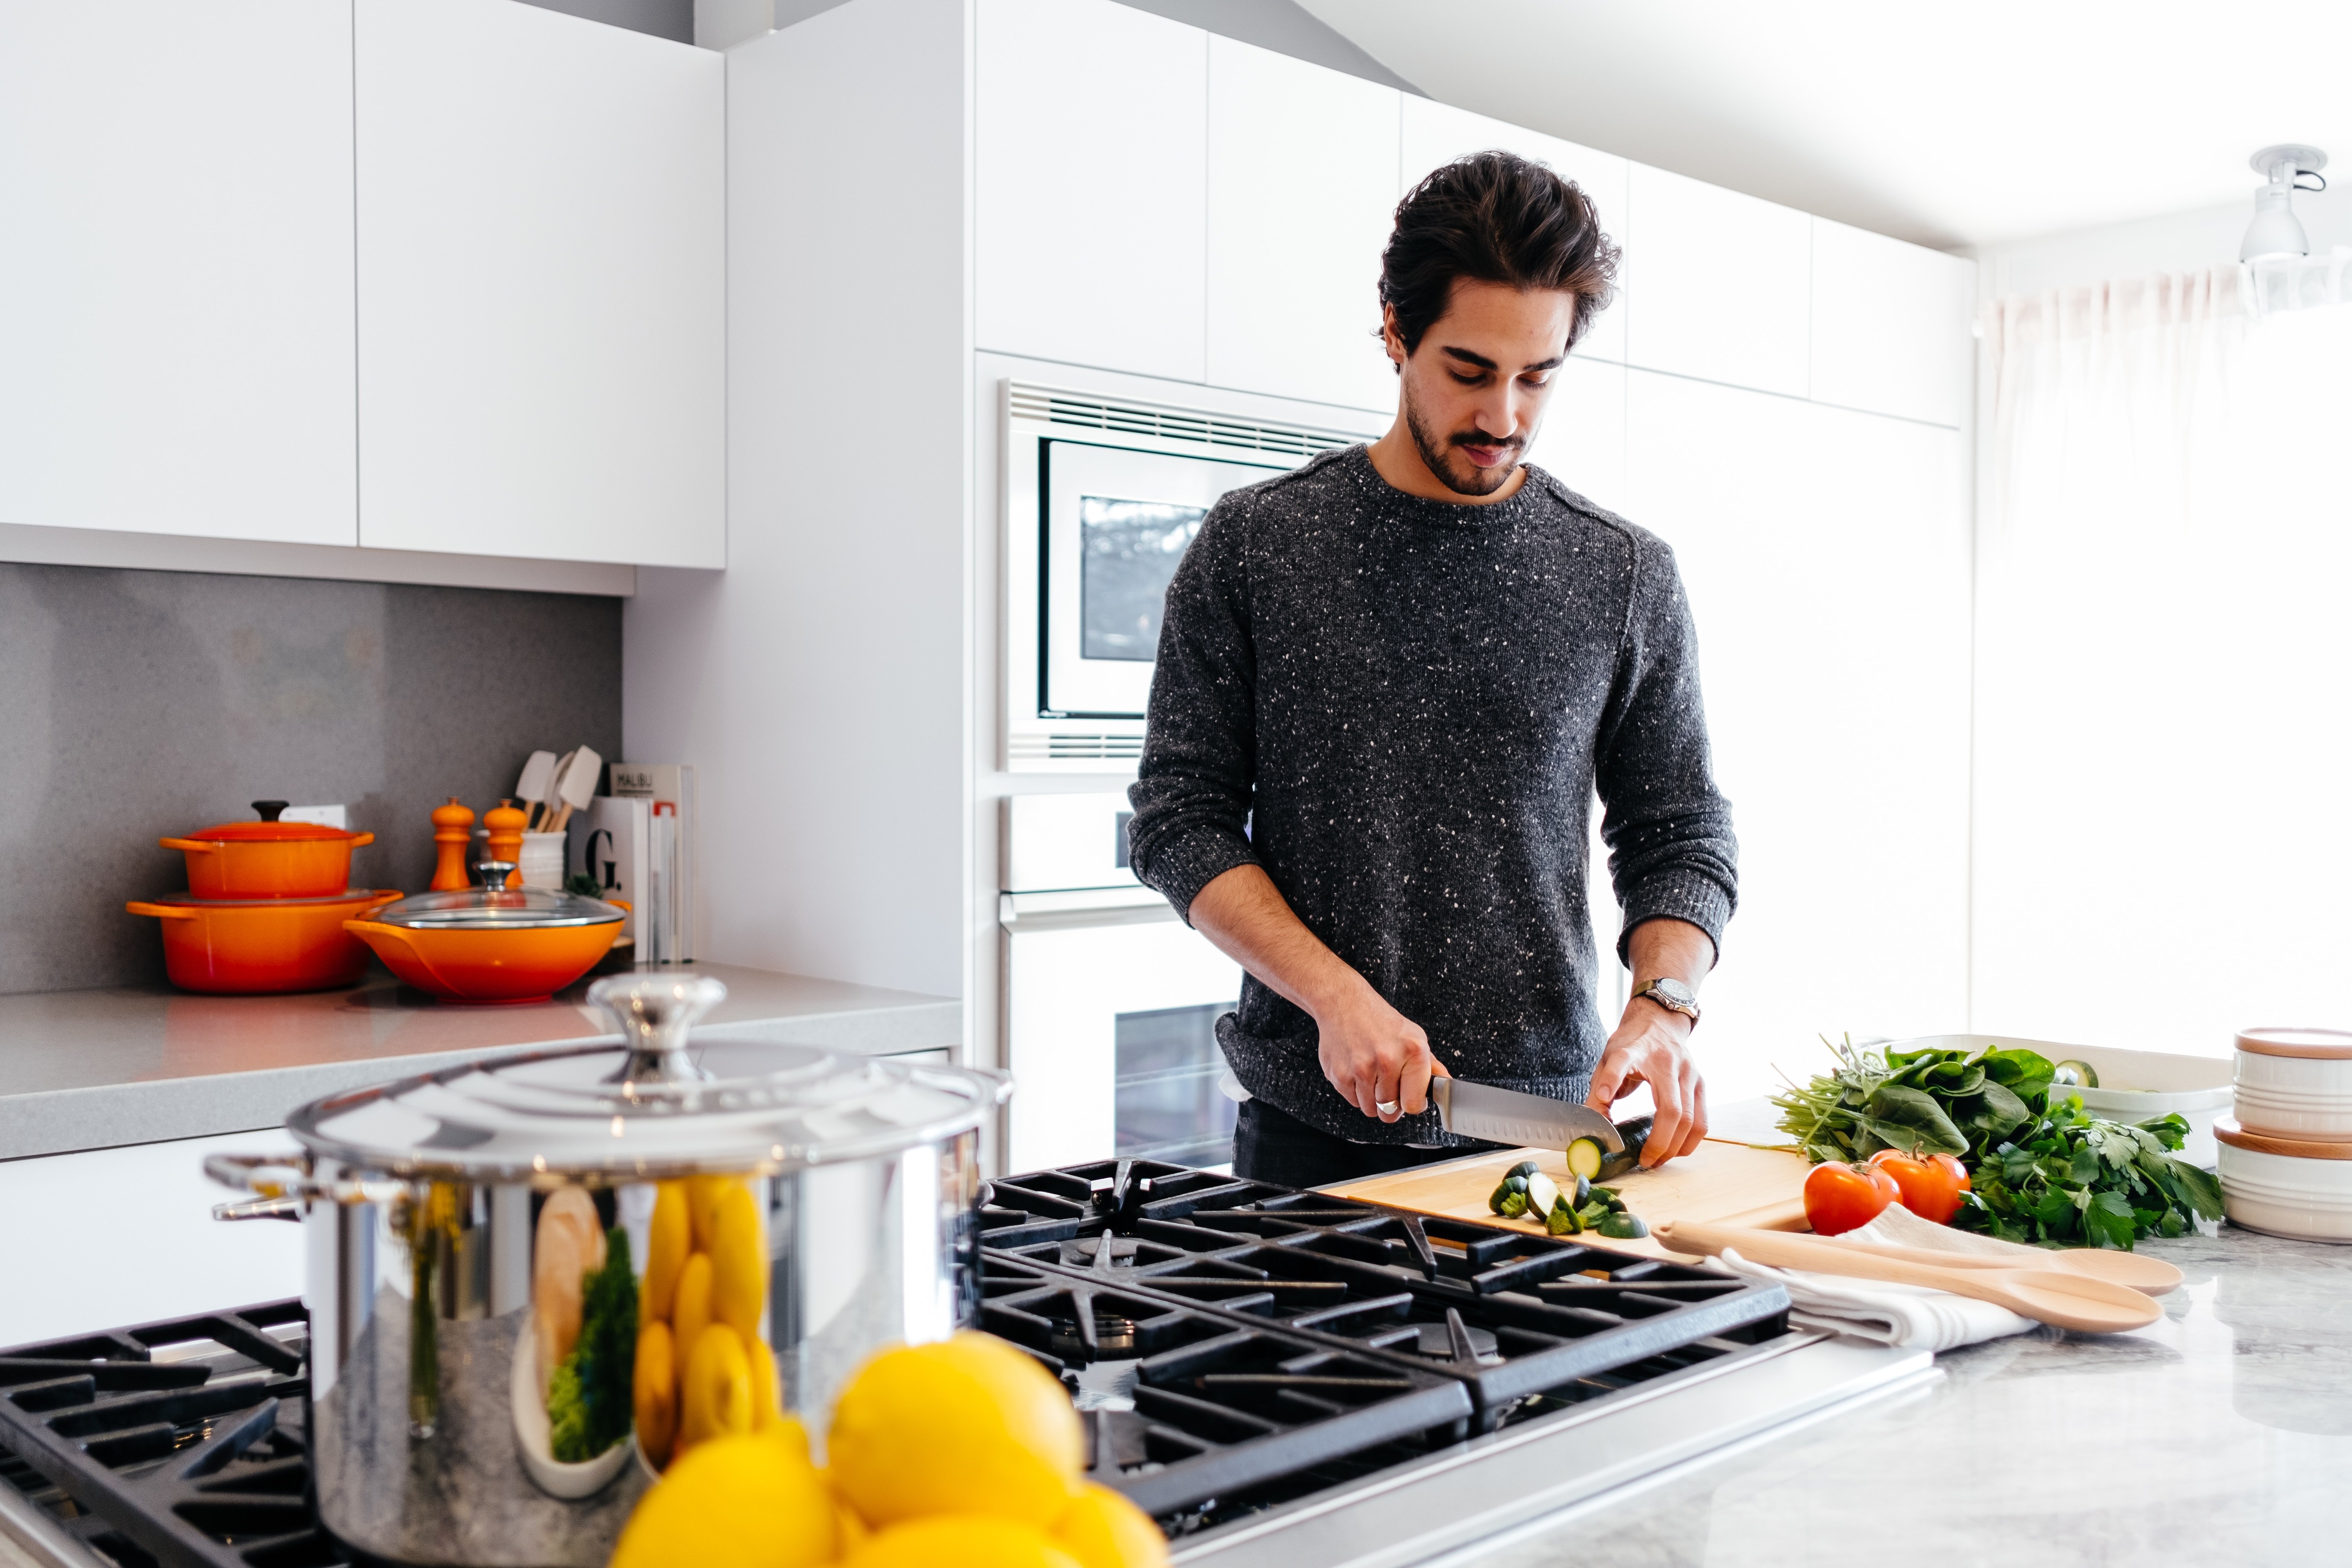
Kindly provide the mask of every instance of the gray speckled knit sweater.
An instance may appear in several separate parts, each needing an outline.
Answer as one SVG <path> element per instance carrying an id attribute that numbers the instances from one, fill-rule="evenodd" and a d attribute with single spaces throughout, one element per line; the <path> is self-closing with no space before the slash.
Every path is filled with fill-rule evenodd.
<path id="1" fill-rule="evenodd" d="M 1135 870 L 1182 914 L 1212 879 L 1249 860 L 1262 865 L 1299 918 L 1427 1035 L 1455 1076 L 1580 1100 L 1606 1037 L 1594 1005 L 1595 955 L 1586 895 L 1589 799 L 1597 785 L 1624 927 L 1663 915 L 1696 923 L 1718 942 L 1736 899 L 1735 846 L 1727 805 L 1712 785 L 1692 625 L 1670 549 L 1535 469 L 1509 500 L 1483 507 L 1406 496 L 1382 480 L 1360 446 L 1222 499 L 1185 555 L 1168 594 L 1129 838 Z M 1254 1095 L 1322 1130 L 1365 1142 L 1446 1142 L 1433 1112 L 1386 1125 L 1357 1112 L 1322 1077 L 1312 1018 L 1251 976 L 1218 1036 L 1237 1077 Z"/>

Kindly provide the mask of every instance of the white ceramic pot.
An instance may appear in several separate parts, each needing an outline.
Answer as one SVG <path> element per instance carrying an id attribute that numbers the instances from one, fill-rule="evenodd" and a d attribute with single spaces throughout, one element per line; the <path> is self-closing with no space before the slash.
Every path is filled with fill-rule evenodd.
<path id="1" fill-rule="evenodd" d="M 2352 1242 L 2352 1160 L 2312 1159 L 2256 1152 L 2222 1142 L 2219 1147 L 2219 1171 L 2228 1218 L 2245 1228 L 2290 1238 L 2332 1242 Z"/>
<path id="2" fill-rule="evenodd" d="M 2248 1131 L 2310 1141 L 2352 1143 L 2352 1032 L 2304 1028 L 2248 1029 L 2236 1037 L 2234 1110 L 2235 1121 Z"/>
<path id="3" fill-rule="evenodd" d="M 567 834 L 559 832 L 539 833 L 524 833 L 518 868 L 523 887 L 562 890 L 565 879 Z"/>

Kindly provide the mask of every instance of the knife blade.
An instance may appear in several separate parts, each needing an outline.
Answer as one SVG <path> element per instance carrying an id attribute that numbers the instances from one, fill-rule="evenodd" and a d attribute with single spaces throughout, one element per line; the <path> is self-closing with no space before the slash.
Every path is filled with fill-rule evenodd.
<path id="1" fill-rule="evenodd" d="M 1611 1153 L 1623 1151 L 1623 1137 L 1607 1118 L 1585 1106 L 1463 1079 L 1435 1076 L 1429 1084 L 1430 1098 L 1440 1112 L 1443 1124 L 1449 1132 L 1511 1145 L 1560 1148 L 1579 1137 L 1593 1139 Z"/>

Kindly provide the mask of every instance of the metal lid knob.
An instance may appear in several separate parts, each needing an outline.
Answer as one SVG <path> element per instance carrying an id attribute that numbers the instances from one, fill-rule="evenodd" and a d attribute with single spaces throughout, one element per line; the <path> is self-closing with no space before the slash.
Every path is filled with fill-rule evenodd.
<path id="1" fill-rule="evenodd" d="M 692 1062 L 687 1051 L 689 1030 L 728 994 L 725 984 L 706 975 L 613 975 L 592 985 L 587 1000 L 606 1011 L 629 1047 L 629 1057 L 622 1069 L 605 1081 L 624 1084 L 700 1081 L 711 1076 Z"/>
<path id="2" fill-rule="evenodd" d="M 487 859 L 474 863 L 468 869 L 475 887 L 495 889 L 505 889 L 509 879 L 518 867 L 515 861 Z"/>

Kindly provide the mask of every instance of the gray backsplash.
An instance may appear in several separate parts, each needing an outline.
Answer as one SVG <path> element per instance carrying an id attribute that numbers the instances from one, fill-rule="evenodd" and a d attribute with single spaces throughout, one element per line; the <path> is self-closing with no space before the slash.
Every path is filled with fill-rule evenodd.
<path id="1" fill-rule="evenodd" d="M 611 598 L 404 585 L 0 563 L 0 994 L 161 982 L 163 973 L 156 921 L 125 912 L 123 901 L 185 889 L 182 856 L 157 847 L 158 837 L 249 817 L 253 799 L 347 805 L 352 826 L 377 835 L 352 858 L 355 885 L 421 890 L 433 869 L 431 810 L 454 794 L 479 814 L 511 791 L 529 752 L 586 745 L 617 760 L 621 731 L 621 605 Z"/>

